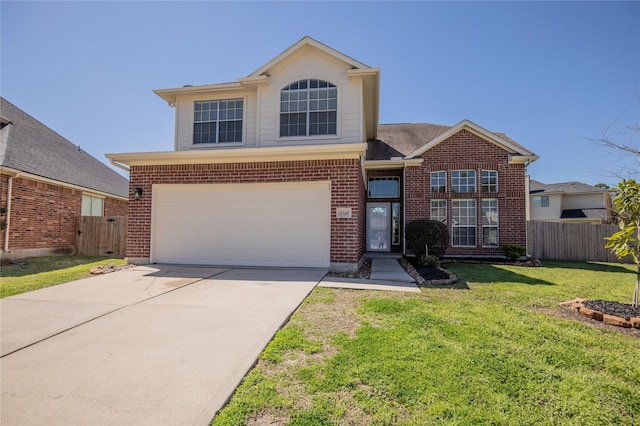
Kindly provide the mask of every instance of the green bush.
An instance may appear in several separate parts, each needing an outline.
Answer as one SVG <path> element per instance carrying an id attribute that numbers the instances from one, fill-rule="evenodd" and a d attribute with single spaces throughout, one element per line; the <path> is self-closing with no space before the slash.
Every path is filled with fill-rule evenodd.
<path id="1" fill-rule="evenodd" d="M 428 254 L 431 256 L 440 256 L 444 254 L 449 244 L 449 232 L 447 227 L 444 223 L 434 220 L 420 219 L 409 222 L 405 228 L 405 234 L 407 247 L 417 256 L 423 256 L 426 254 L 425 245 L 428 246 Z"/>
<path id="2" fill-rule="evenodd" d="M 506 257 L 507 256 L 510 260 L 515 260 L 523 256 L 525 256 L 526 252 L 525 248 L 517 244 L 504 244 L 503 247 L 503 251 Z"/>

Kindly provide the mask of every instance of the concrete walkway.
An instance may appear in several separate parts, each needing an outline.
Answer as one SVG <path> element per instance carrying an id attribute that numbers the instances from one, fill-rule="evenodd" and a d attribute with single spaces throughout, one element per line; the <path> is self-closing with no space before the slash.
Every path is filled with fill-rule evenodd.
<path id="1" fill-rule="evenodd" d="M 420 293 L 421 292 L 413 279 L 404 270 L 396 258 L 380 258 L 374 257 L 372 260 L 370 279 L 357 279 L 337 277 L 325 277 L 318 285 L 319 287 L 338 288 L 369 290 L 396 291 Z"/>
<path id="2" fill-rule="evenodd" d="M 0 344 L 3 355 L 0 359 L 1 382 L 0 419 L 4 425 L 207 425 L 227 400 L 275 333 L 325 274 L 326 270 L 290 269 L 234 269 L 155 265 L 151 267 L 139 267 L 48 288 L 0 300 Z"/>

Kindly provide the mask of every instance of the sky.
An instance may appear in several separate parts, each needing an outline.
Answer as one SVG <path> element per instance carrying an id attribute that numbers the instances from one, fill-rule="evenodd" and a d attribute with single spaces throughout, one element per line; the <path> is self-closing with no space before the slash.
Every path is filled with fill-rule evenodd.
<path id="1" fill-rule="evenodd" d="M 628 129 L 640 122 L 640 2 L 339 2 L 250 2 L 92 1 L 0 1 L 0 95 L 106 164 L 105 153 L 169 151 L 174 149 L 175 110 L 151 90 L 228 82 L 247 76 L 307 35 L 365 64 L 381 69 L 380 98 L 380 123 L 428 123 L 454 125 L 466 118 L 489 130 L 504 133 L 541 157 L 527 168 L 531 178 L 545 183 L 577 181 L 593 185 L 602 182 L 612 185 L 639 165 L 603 150 L 597 140 L 605 136 L 618 143 L 639 142 L 639 134 Z"/>

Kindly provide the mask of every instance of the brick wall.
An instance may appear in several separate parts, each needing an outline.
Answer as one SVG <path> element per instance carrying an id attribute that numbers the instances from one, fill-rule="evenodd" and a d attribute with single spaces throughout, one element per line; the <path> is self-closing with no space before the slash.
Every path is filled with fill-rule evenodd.
<path id="1" fill-rule="evenodd" d="M 277 162 L 215 164 L 199 164 L 132 166 L 130 172 L 130 188 L 142 188 L 143 194 L 139 201 L 131 200 L 129 206 L 129 214 L 127 248 L 127 258 L 150 258 L 151 222 L 151 210 L 154 184 L 189 184 L 299 182 L 327 180 L 331 180 L 331 236 L 330 263 L 353 264 L 359 262 L 364 252 L 364 204 L 363 181 L 360 163 L 358 159 L 346 160 L 285 161 Z M 352 219 L 336 219 L 335 214 L 336 207 L 352 207 Z"/>
<path id="2" fill-rule="evenodd" d="M 526 246 L 525 166 L 521 164 L 508 164 L 508 152 L 466 130 L 461 131 L 422 154 L 424 161 L 420 167 L 409 167 L 406 171 L 406 221 L 430 217 L 430 203 L 432 198 L 442 198 L 447 200 L 447 222 L 451 230 L 451 199 L 475 199 L 477 219 L 476 234 L 477 246 L 472 248 L 450 247 L 446 254 L 461 255 L 495 255 L 502 254 L 502 248 L 482 247 L 482 199 L 491 198 L 498 198 L 499 226 L 498 232 L 499 244 L 512 243 Z M 476 193 L 453 194 L 451 186 L 451 170 L 471 169 L 476 171 Z M 480 193 L 481 170 L 493 170 L 498 172 L 498 193 Z M 430 193 L 430 171 L 447 171 L 447 192 L 440 194 Z"/>
<path id="3" fill-rule="evenodd" d="M 11 220 L 9 234 L 9 250 L 51 249 L 63 252 L 74 252 L 76 239 L 75 218 L 81 213 L 82 191 L 44 182 L 19 177 L 12 180 Z M 105 202 L 105 215 L 127 215 L 127 202 L 107 198 Z M 0 207 L 7 209 L 7 201 L 8 175 L 1 175 L 0 200 Z M 5 230 L 2 230 L 0 244 L 4 247 Z M 6 221 L 6 212 L 0 216 L 0 221 Z"/>

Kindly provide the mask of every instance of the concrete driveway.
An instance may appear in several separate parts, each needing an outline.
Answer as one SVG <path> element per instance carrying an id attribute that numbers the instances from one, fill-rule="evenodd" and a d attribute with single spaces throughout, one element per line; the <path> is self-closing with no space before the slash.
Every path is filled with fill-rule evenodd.
<path id="1" fill-rule="evenodd" d="M 0 300 L 0 371 L 1 405 L 0 418 L 3 425 L 206 425 L 226 401 L 274 334 L 325 274 L 325 270 L 295 269 L 236 269 L 163 265 L 133 268 L 15 296 Z"/>

